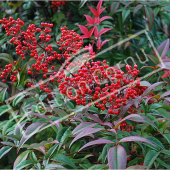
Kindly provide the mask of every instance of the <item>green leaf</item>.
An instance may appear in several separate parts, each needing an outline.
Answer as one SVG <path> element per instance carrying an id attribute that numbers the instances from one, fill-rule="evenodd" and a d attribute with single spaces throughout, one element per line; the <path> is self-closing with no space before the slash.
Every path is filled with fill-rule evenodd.
<path id="1" fill-rule="evenodd" d="M 31 151 L 32 150 L 27 150 L 23 152 L 22 152 L 16 159 L 14 163 L 13 168 L 14 168 L 21 162 L 27 159 L 28 155 Z"/>
<path id="2" fill-rule="evenodd" d="M 25 142 L 40 130 L 45 124 L 46 123 L 41 122 L 37 122 L 32 124 L 26 129 L 26 130 L 23 135 L 23 136 L 20 141 L 18 149 L 20 149 Z"/>
<path id="3" fill-rule="evenodd" d="M 0 151 L 0 159 L 12 149 L 13 148 L 9 146 L 5 146 L 1 148 Z"/>
<path id="4" fill-rule="evenodd" d="M 27 64 L 25 64 L 21 71 L 19 75 L 20 79 L 18 83 L 18 86 L 20 86 L 24 84 L 26 73 L 27 68 Z"/>
<path id="5" fill-rule="evenodd" d="M 8 88 L 6 88 L 2 90 L 0 94 L 0 101 L 3 102 L 4 102 L 7 89 Z"/>
<path id="6" fill-rule="evenodd" d="M 80 6 L 79 9 L 83 7 L 84 5 L 88 0 L 81 0 Z"/>
<path id="7" fill-rule="evenodd" d="M 151 30 L 154 22 L 154 14 L 152 9 L 148 7 L 145 7 L 145 13 L 148 20 L 149 28 L 149 30 Z"/>
<path id="8" fill-rule="evenodd" d="M 77 169 L 77 168 L 74 164 L 69 158 L 62 154 L 56 154 L 52 159 L 52 160 L 60 162 L 66 164 L 75 169 Z"/>
<path id="9" fill-rule="evenodd" d="M 163 166 L 168 169 L 170 169 L 170 166 L 166 163 L 158 158 L 157 157 L 156 161 Z"/>
<path id="10" fill-rule="evenodd" d="M 56 144 L 53 146 L 48 150 L 46 158 L 48 159 L 49 158 L 52 156 L 58 146 L 58 144 Z"/>
<path id="11" fill-rule="evenodd" d="M 130 13 L 132 11 L 128 10 L 124 10 L 122 13 L 122 18 L 123 22 L 124 22 Z"/>
<path id="12" fill-rule="evenodd" d="M 8 105 L 4 105 L 0 107 L 0 116 L 9 111 L 10 109 L 11 111 L 11 107 Z"/>
<path id="13" fill-rule="evenodd" d="M 13 169 L 15 170 L 19 170 L 24 168 L 25 170 L 25 166 L 26 167 L 30 165 L 34 164 L 34 162 L 29 160 L 25 160 L 21 162 Z"/>
<path id="14" fill-rule="evenodd" d="M 113 15 L 117 10 L 119 8 L 120 2 L 114 2 L 111 4 L 110 11 L 111 15 Z"/>
<path id="15" fill-rule="evenodd" d="M 0 61 L 1 59 L 8 62 L 9 63 L 13 64 L 14 66 L 14 62 L 12 57 L 11 56 L 11 55 L 4 53 L 0 53 Z"/>
<path id="16" fill-rule="evenodd" d="M 49 164 L 44 168 L 47 169 L 67 169 L 62 166 L 58 164 Z"/>
<path id="17" fill-rule="evenodd" d="M 144 165 L 146 166 L 150 166 L 151 167 L 154 162 L 160 153 L 161 152 L 157 152 L 153 150 L 150 150 L 146 155 L 144 161 Z"/>
<path id="18" fill-rule="evenodd" d="M 156 145 L 163 149 L 165 149 L 165 148 L 161 142 L 156 138 L 152 136 L 150 136 L 146 138 Z"/>

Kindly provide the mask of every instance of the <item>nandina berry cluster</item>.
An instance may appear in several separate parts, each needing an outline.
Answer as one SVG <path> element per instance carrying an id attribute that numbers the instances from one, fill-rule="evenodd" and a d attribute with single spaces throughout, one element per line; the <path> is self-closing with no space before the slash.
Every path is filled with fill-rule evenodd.
<path id="1" fill-rule="evenodd" d="M 23 30 L 24 22 L 20 19 L 14 20 L 12 16 L 8 19 L 4 18 L 0 21 L 3 25 L 2 26 L 5 30 L 7 35 L 13 37 L 10 39 L 10 43 L 14 44 L 16 46 L 16 50 L 15 50 L 17 55 L 24 60 L 26 59 L 26 56 L 28 56 L 28 59 L 33 58 L 34 62 L 29 69 L 28 68 L 27 74 L 33 77 L 38 74 L 43 74 L 43 78 L 48 78 L 47 73 L 52 75 L 49 75 L 49 78 L 53 75 L 53 70 L 56 68 L 54 63 L 58 63 L 56 62 L 62 59 L 61 58 L 67 59 L 68 58 L 73 54 L 74 54 L 80 49 L 83 44 L 82 39 L 79 34 L 75 33 L 74 30 L 70 30 L 66 27 L 61 28 L 62 34 L 61 38 L 60 39 L 57 43 L 59 47 L 60 53 L 57 53 L 57 51 L 54 51 L 52 47 L 49 43 L 51 39 L 51 35 L 49 34 L 51 31 L 52 26 L 53 28 L 53 24 L 45 23 L 41 23 L 41 28 L 37 27 L 33 24 L 29 25 L 25 31 Z M 10 64 L 10 65 L 5 66 L 5 68 L 2 72 L 1 78 L 3 78 L 3 82 L 5 82 L 5 76 L 7 79 L 7 77 L 10 73 L 11 77 L 10 78 L 14 83 L 17 79 L 16 74 L 21 70 L 17 70 L 17 68 Z M 29 83 L 28 86 L 32 86 L 32 83 Z M 17 64 L 16 60 L 14 64 Z M 53 78 L 52 81 L 54 81 Z"/>
<path id="2" fill-rule="evenodd" d="M 124 123 L 123 121 L 120 125 L 120 129 L 121 131 L 125 131 L 129 132 L 133 130 L 133 126 L 128 124 L 128 123 L 124 121 Z"/>
<path id="3" fill-rule="evenodd" d="M 68 1 L 64 0 L 66 1 L 58 0 L 52 0 L 51 5 L 51 6 L 53 9 L 57 9 L 60 5 L 66 5 L 64 4 Z"/>
<path id="4" fill-rule="evenodd" d="M 76 102 L 77 105 L 83 105 L 90 104 L 94 103 L 97 108 L 103 111 L 107 109 L 109 114 L 119 114 L 121 107 L 127 104 L 127 100 L 134 99 L 139 96 L 144 92 L 147 87 L 141 86 L 138 80 L 134 82 L 134 78 L 138 75 L 139 71 L 136 64 L 133 69 L 129 64 L 126 67 L 127 74 L 120 70 L 113 67 L 109 67 L 105 60 L 102 62 L 99 61 L 95 62 L 88 62 L 80 67 L 77 71 L 69 76 L 62 74 L 58 75 L 59 90 L 60 92 Z"/>

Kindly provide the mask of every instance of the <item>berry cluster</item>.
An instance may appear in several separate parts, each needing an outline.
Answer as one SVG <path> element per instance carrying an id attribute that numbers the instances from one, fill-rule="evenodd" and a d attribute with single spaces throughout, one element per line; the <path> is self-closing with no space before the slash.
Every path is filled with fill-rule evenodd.
<path id="1" fill-rule="evenodd" d="M 126 67 L 127 74 L 113 67 L 109 67 L 105 60 L 102 62 L 99 61 L 95 62 L 88 62 L 80 67 L 77 72 L 68 76 L 61 74 L 58 76 L 59 90 L 62 94 L 64 94 L 69 98 L 75 101 L 77 105 L 84 105 L 94 103 L 97 108 L 103 111 L 106 109 L 108 110 L 108 114 L 119 114 L 121 106 L 126 105 L 128 99 L 134 99 L 139 96 L 144 92 L 147 87 L 141 86 L 138 80 L 138 77 L 135 83 L 133 78 L 137 76 L 139 72 L 137 69 L 137 65 L 135 65 L 133 69 L 129 64 Z"/>
<path id="2" fill-rule="evenodd" d="M 23 30 L 24 22 L 20 19 L 14 20 L 12 16 L 8 19 L 4 18 L 0 21 L 3 25 L 2 26 L 5 30 L 7 35 L 13 37 L 10 39 L 10 43 L 14 44 L 16 46 L 16 50 L 15 50 L 17 55 L 24 60 L 26 59 L 26 56 L 28 56 L 28 59 L 33 58 L 34 62 L 30 67 L 27 72 L 27 74 L 33 78 L 35 75 L 39 75 L 43 74 L 43 79 L 50 78 L 53 74 L 54 76 L 54 71 L 52 71 L 56 68 L 54 63 L 61 60 L 61 58 L 66 59 L 68 59 L 71 55 L 76 53 L 81 47 L 83 44 L 82 39 L 81 39 L 79 34 L 76 33 L 72 30 L 70 30 L 66 27 L 61 28 L 62 34 L 60 41 L 57 41 L 59 48 L 60 53 L 57 53 L 57 51 L 54 51 L 52 47 L 49 43 L 51 39 L 51 35 L 49 34 L 51 31 L 52 26 L 53 28 L 53 24 L 45 23 L 41 23 L 41 28 L 37 27 L 33 24 L 29 25 L 25 31 Z M 3 78 L 3 82 L 5 82 L 5 77 L 6 79 L 9 74 L 12 76 L 10 78 L 14 83 L 17 79 L 16 74 L 21 70 L 19 70 L 11 64 L 10 65 L 6 65 L 4 70 L 2 70 L 2 75 L 1 73 L 0 77 Z M 32 85 L 32 83 L 28 83 L 28 87 Z M 52 82 L 55 79 L 51 79 Z M 17 62 L 14 63 L 17 64 Z M 49 76 L 46 75 L 49 74 Z M 11 69 L 14 68 L 16 69 Z"/>
<path id="3" fill-rule="evenodd" d="M 128 125 L 128 123 L 126 122 L 122 122 L 120 125 L 120 129 L 121 131 L 125 131 L 130 132 L 132 129 L 133 131 L 133 126 L 132 125 Z"/>
<path id="4" fill-rule="evenodd" d="M 66 0 L 65 1 L 59 0 L 52 0 L 51 5 L 52 8 L 56 10 L 60 5 L 65 5 L 66 1 Z"/>

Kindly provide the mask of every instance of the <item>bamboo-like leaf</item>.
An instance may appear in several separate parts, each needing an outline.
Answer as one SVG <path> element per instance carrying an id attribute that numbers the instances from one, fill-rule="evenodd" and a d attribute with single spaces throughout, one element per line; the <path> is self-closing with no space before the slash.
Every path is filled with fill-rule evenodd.
<path id="1" fill-rule="evenodd" d="M 126 151 L 123 146 L 119 145 L 117 146 L 111 147 L 109 150 L 108 155 L 108 159 L 109 169 L 124 169 L 126 168 L 127 160 L 127 155 Z"/>
<path id="2" fill-rule="evenodd" d="M 148 7 L 145 7 L 145 12 L 148 22 L 149 26 L 149 30 L 151 30 L 154 22 L 154 13 L 152 9 Z"/>

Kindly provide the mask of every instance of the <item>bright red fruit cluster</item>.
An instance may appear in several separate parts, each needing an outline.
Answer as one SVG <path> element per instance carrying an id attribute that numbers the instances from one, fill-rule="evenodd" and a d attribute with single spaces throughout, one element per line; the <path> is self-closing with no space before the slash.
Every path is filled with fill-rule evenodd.
<path id="1" fill-rule="evenodd" d="M 59 48 L 60 53 L 57 53 L 57 51 L 54 51 L 52 47 L 49 43 L 51 39 L 51 35 L 49 34 L 51 31 L 52 26 L 53 28 L 53 24 L 45 23 L 41 23 L 41 28 L 37 27 L 33 24 L 29 25 L 25 31 L 23 30 L 24 22 L 20 19 L 15 20 L 11 16 L 8 21 L 5 17 L 4 19 L 0 21 L 3 25 L 1 26 L 6 29 L 5 30 L 7 35 L 13 37 L 10 39 L 10 43 L 13 43 L 16 47 L 16 54 L 19 55 L 24 61 L 28 56 L 28 59 L 33 58 L 34 62 L 28 70 L 27 74 L 32 77 L 33 77 L 37 74 L 39 75 L 43 74 L 43 78 L 45 78 L 45 79 L 54 75 L 54 71 L 56 62 L 61 60 L 61 58 L 67 59 L 72 55 L 76 53 L 81 48 L 83 44 L 82 39 L 79 34 L 75 33 L 74 30 L 70 30 L 66 27 L 61 28 L 62 34 L 59 41 L 57 41 Z M 8 64 L 10 65 L 6 65 L 0 77 L 3 78 L 3 82 L 5 82 L 5 77 L 6 79 L 9 74 L 12 76 L 10 78 L 14 83 L 17 79 L 16 75 L 20 69 L 18 71 L 17 68 L 13 69 L 14 68 L 12 64 Z M 28 87 L 32 85 L 31 81 L 28 85 Z M 14 64 L 17 64 L 16 60 Z M 49 76 L 45 75 L 49 73 Z"/>
<path id="2" fill-rule="evenodd" d="M 64 0 L 66 1 L 58 0 L 52 0 L 51 5 L 52 8 L 56 9 L 61 5 L 66 5 L 64 4 L 68 1 Z"/>
<path id="3" fill-rule="evenodd" d="M 103 111 L 107 109 L 109 114 L 119 114 L 121 106 L 126 105 L 128 99 L 133 99 L 139 96 L 144 92 L 147 87 L 140 86 L 140 82 L 138 80 L 134 83 L 134 77 L 138 76 L 139 70 L 137 70 L 137 65 L 135 65 L 133 69 L 128 65 L 126 66 L 127 74 L 120 70 L 113 67 L 109 67 L 105 60 L 102 62 L 99 61 L 95 62 L 88 62 L 80 67 L 77 72 L 68 76 L 61 74 L 58 76 L 59 90 L 60 92 L 76 102 L 77 105 L 84 105 L 94 103 L 96 107 Z"/>

